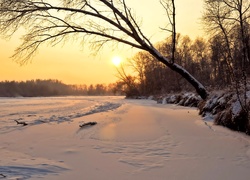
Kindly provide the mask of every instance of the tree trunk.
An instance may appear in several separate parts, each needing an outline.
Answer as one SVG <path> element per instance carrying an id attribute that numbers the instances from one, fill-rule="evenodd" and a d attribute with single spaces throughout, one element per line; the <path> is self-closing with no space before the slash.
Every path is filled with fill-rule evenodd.
<path id="1" fill-rule="evenodd" d="M 182 76 L 185 79 L 195 88 L 197 93 L 199 94 L 201 98 L 205 100 L 208 96 L 209 95 L 207 91 L 203 85 L 195 78 L 186 70 L 182 67 L 179 65 L 175 63 L 171 63 L 167 58 L 162 56 L 156 49 L 153 49 L 149 47 L 148 51 L 158 60 L 164 64 L 172 70 L 176 72 Z"/>
<path id="2" fill-rule="evenodd" d="M 186 70 L 177 64 L 176 63 L 169 65 L 165 63 L 164 64 L 166 65 L 171 69 L 179 74 L 184 78 L 195 88 L 197 93 L 201 96 L 202 99 L 206 99 L 208 96 L 209 95 L 207 91 L 203 85 L 195 78 Z"/>

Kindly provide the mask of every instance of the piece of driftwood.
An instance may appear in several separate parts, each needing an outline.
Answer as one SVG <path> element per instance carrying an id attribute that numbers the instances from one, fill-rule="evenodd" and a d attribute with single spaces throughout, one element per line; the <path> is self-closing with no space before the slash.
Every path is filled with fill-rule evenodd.
<path id="1" fill-rule="evenodd" d="M 8 177 L 3 174 L 0 174 L 1 177 L 5 178 Z"/>
<path id="2" fill-rule="evenodd" d="M 97 122 L 89 122 L 85 123 L 79 125 L 80 128 L 88 126 L 92 126 L 97 124 Z"/>
<path id="3" fill-rule="evenodd" d="M 16 120 L 13 121 L 17 121 L 16 122 L 19 126 L 19 124 L 25 126 L 29 125 L 25 122 L 23 122 Z"/>

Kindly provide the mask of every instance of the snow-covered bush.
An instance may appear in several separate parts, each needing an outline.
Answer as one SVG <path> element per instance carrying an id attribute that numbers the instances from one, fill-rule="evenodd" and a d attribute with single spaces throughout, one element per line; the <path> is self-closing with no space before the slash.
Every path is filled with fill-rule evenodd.
<path id="1" fill-rule="evenodd" d="M 212 92 L 207 100 L 203 100 L 197 95 L 193 93 L 171 94 L 166 95 L 155 98 L 156 102 L 162 104 L 177 104 L 182 106 L 197 107 L 199 110 L 199 114 L 203 116 L 204 118 L 209 117 L 214 117 L 214 124 L 224 126 L 229 128 L 233 130 L 244 132 L 250 135 L 250 128 L 249 124 L 248 113 L 243 109 L 239 100 L 235 93 L 231 92 L 219 91 L 221 92 Z M 250 106 L 250 93 L 249 91 L 247 102 Z"/>
<path id="2" fill-rule="evenodd" d="M 211 95 L 210 96 L 207 101 L 204 101 L 200 102 L 198 107 L 202 116 L 206 116 L 207 113 L 211 113 L 214 117 L 214 123 L 217 125 L 221 125 L 229 128 L 233 130 L 244 132 L 248 134 L 249 134 L 249 125 L 248 114 L 242 107 L 240 103 L 240 102 L 235 94 L 231 92 L 225 92 L 219 94 L 215 93 Z M 248 100 L 247 99 L 249 105 L 249 98 Z"/>

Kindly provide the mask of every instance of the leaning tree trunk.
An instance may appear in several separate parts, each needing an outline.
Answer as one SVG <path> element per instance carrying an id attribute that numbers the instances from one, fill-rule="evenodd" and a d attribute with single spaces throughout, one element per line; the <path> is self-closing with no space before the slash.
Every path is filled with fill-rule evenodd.
<path id="1" fill-rule="evenodd" d="M 119 1 L 107 0 L 61 0 L 61 5 L 56 6 L 42 0 L 28 0 L 24 1 L 10 0 L 2 0 L 0 3 L 0 34 L 9 37 L 24 25 L 27 27 L 28 31 L 23 37 L 23 42 L 17 49 L 13 57 L 17 58 L 20 63 L 25 63 L 44 42 L 49 42 L 53 45 L 56 45 L 67 38 L 68 35 L 75 34 L 82 34 L 83 38 L 79 39 L 86 39 L 85 36 L 91 35 L 101 39 L 96 39 L 94 47 L 98 50 L 107 42 L 114 41 L 128 45 L 148 52 L 154 56 L 159 61 L 163 63 L 171 69 L 179 74 L 189 82 L 196 90 L 202 99 L 206 99 L 208 94 L 204 86 L 197 80 L 185 69 L 172 61 L 161 55 L 161 53 L 155 49 L 148 38 L 144 35 L 132 14 L 131 9 L 126 5 L 125 0 L 117 0 Z M 81 17 L 84 21 L 80 21 Z M 127 39 L 123 37 L 129 37 Z"/>
<path id="2" fill-rule="evenodd" d="M 152 47 L 148 47 L 148 52 L 149 52 L 158 60 L 164 64 L 172 70 L 179 74 L 185 79 L 195 88 L 197 93 L 199 94 L 202 99 L 206 99 L 208 96 L 209 95 L 207 91 L 203 85 L 194 77 L 185 69 L 179 65 L 170 61 L 165 57 L 160 54 L 156 49 L 152 49 Z"/>
<path id="3" fill-rule="evenodd" d="M 203 85 L 195 78 L 186 70 L 177 64 L 175 63 L 168 65 L 170 64 L 163 63 L 166 65 L 171 69 L 179 74 L 185 79 L 195 88 L 197 93 L 201 96 L 202 99 L 206 99 L 208 95 L 208 93 Z"/>

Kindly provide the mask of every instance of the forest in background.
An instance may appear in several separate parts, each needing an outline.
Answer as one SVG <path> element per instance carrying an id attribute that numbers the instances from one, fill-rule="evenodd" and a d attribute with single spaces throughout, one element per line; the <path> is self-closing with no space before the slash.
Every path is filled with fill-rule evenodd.
<path id="1" fill-rule="evenodd" d="M 232 88 L 234 82 L 232 78 L 232 73 L 227 61 L 227 53 L 224 40 L 222 36 L 218 35 L 209 40 L 199 37 L 193 40 L 188 36 L 183 36 L 178 33 L 175 61 L 180 64 L 192 74 L 196 78 L 206 86 L 209 90 L 218 90 Z M 152 95 L 166 93 L 188 91 L 192 91 L 193 88 L 187 81 L 160 62 L 156 61 L 153 56 L 146 52 L 139 52 L 125 64 L 117 69 L 119 75 L 120 83 L 124 86 L 123 88 L 128 96 L 147 95 Z M 240 42 L 236 36 L 234 40 L 234 47 L 232 50 L 233 59 L 232 64 L 239 77 L 241 74 L 241 64 L 238 60 L 241 55 L 240 47 L 241 48 Z M 169 56 L 171 49 L 171 36 L 157 45 L 163 55 Z M 250 73 L 249 62 L 245 64 L 247 78 L 249 78 Z M 132 68 L 136 74 L 126 74 L 126 68 Z"/>
<path id="2" fill-rule="evenodd" d="M 4 81 L 0 82 L 0 97 L 35 97 L 58 96 L 67 96 L 69 95 L 82 96 L 115 95 L 122 95 L 122 92 L 119 91 L 116 83 L 107 85 L 102 84 L 90 85 L 88 86 L 84 84 L 82 85 L 68 85 L 58 80 L 54 80 L 50 79 L 48 80 L 44 80 L 36 79 L 38 80 L 20 81 L 22 82 L 12 81 Z"/>
<path id="3" fill-rule="evenodd" d="M 188 36 L 183 36 L 175 32 L 175 10 L 174 1 L 168 1 L 169 5 L 166 10 L 170 23 L 171 28 L 168 30 L 172 33 L 169 37 L 155 45 L 160 54 L 171 60 L 172 64 L 177 64 L 186 70 L 207 88 L 209 93 L 213 90 L 229 89 L 237 94 L 239 100 L 246 106 L 247 92 L 249 90 L 248 81 L 250 74 L 250 10 L 250 5 L 249 1 L 208 0 L 204 0 L 204 8 L 203 15 L 201 19 L 202 24 L 206 33 L 206 37 L 197 37 L 194 41 Z M 129 62 L 118 68 L 119 80 L 123 83 L 126 94 L 130 96 L 145 95 L 160 94 L 193 90 L 189 82 L 180 75 L 176 73 L 171 65 L 167 67 L 162 63 L 158 61 L 156 57 L 149 52 L 141 51 L 129 60 Z M 126 74 L 127 67 L 134 69 L 135 74 Z M 240 99 L 244 96 L 243 100 Z"/>
<path id="4" fill-rule="evenodd" d="M 147 96 L 171 93 L 176 93 L 190 91 L 194 91 L 192 86 L 184 79 L 179 75 L 163 64 L 155 59 L 152 55 L 145 51 L 141 51 L 136 54 L 124 64 L 117 68 L 117 73 L 118 81 L 107 85 L 103 84 L 89 85 L 67 85 L 58 80 L 35 80 L 16 82 L 18 81 L 4 81 L 0 82 L 0 96 L 5 97 L 12 97 L 21 96 L 25 97 L 44 96 L 82 95 L 125 95 L 129 97 Z M 175 62 L 179 64 L 189 71 L 192 75 L 205 85 L 209 90 L 234 89 L 234 80 L 232 77 L 232 71 L 228 63 L 228 47 L 222 34 L 218 34 L 207 41 L 205 38 L 199 37 L 193 40 L 188 36 L 183 36 L 177 33 L 176 44 Z M 242 54 L 241 48 L 242 48 L 238 30 L 236 27 L 234 33 L 230 34 L 232 46 L 231 52 L 232 60 L 231 65 L 239 79 L 243 78 L 242 75 L 242 62 L 238 60 L 241 58 Z M 162 54 L 167 57 L 171 56 L 172 41 L 171 36 L 156 44 L 156 46 Z M 250 75 L 250 62 L 245 64 L 246 74 L 248 79 Z M 128 68 L 133 70 L 133 74 L 127 74 L 125 70 Z M 250 32 L 247 30 L 247 38 L 250 39 Z M 250 48 L 250 42 L 248 39 L 248 45 Z M 250 54 L 249 48 L 247 53 Z"/>

